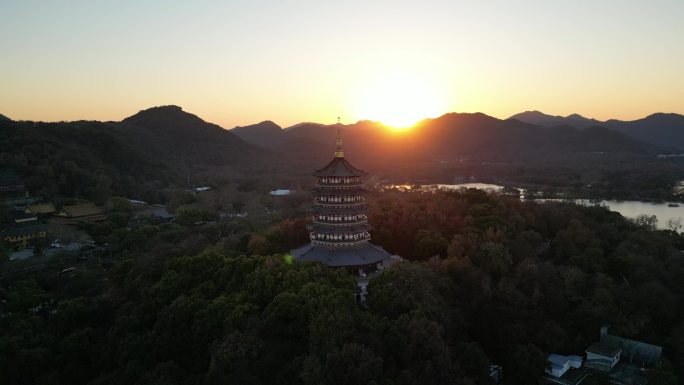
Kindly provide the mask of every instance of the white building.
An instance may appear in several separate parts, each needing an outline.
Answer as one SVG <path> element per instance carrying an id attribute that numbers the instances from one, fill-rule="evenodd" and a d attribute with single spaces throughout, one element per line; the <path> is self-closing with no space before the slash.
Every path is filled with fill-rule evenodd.
<path id="1" fill-rule="evenodd" d="M 552 376 L 557 377 L 561 377 L 571 368 L 580 368 L 582 365 L 583 358 L 579 356 L 573 355 L 567 356 L 556 354 L 550 354 L 547 359 L 549 363 L 549 367 L 547 367 L 546 372 Z"/>
<path id="2" fill-rule="evenodd" d="M 294 191 L 287 189 L 279 189 L 271 191 L 270 190 L 270 195 L 275 196 L 285 196 L 289 195 Z"/>

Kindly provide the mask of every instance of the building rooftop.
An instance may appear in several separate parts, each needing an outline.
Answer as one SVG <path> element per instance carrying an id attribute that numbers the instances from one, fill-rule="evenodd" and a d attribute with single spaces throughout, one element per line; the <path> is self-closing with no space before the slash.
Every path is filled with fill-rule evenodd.
<path id="1" fill-rule="evenodd" d="M 568 360 L 569 362 L 569 357 L 567 356 L 556 354 L 550 354 L 547 360 L 553 365 L 563 366 Z"/>
<path id="2" fill-rule="evenodd" d="M 23 211 L 19 210 L 14 210 L 12 214 L 15 223 L 34 221 L 37 220 L 37 216 L 34 214 L 27 213 Z"/>
<path id="3" fill-rule="evenodd" d="M 277 189 L 269 192 L 270 195 L 275 196 L 283 196 L 290 195 L 292 191 L 293 190 L 285 189 Z"/>
<path id="4" fill-rule="evenodd" d="M 312 244 L 308 244 L 290 252 L 296 261 L 318 261 L 334 267 L 347 266 L 360 266 L 374 264 L 390 257 L 392 255 L 380 247 L 364 241 L 361 245 L 352 247 L 329 248 Z"/>
<path id="5" fill-rule="evenodd" d="M 72 218 L 76 218 L 90 216 L 98 216 L 103 214 L 103 211 L 92 203 L 85 203 L 81 204 L 67 206 L 63 206 L 62 210 L 66 216 Z"/>
<path id="6" fill-rule="evenodd" d="M 616 356 L 622 350 L 619 345 L 602 341 L 603 342 L 598 342 L 593 344 L 586 349 L 586 353 L 591 353 L 605 357 L 611 358 Z"/>
<path id="7" fill-rule="evenodd" d="M 623 357 L 628 357 L 635 360 L 643 362 L 647 364 L 655 364 L 660 361 L 662 353 L 662 347 L 638 341 L 612 335 L 606 334 L 601 339 L 600 344 L 606 344 L 612 346 L 618 346 L 622 351 Z"/>
<path id="8" fill-rule="evenodd" d="M 49 214 L 55 212 L 56 210 L 55 206 L 51 203 L 42 203 L 40 204 L 33 204 L 28 206 L 26 210 L 28 213 L 37 214 Z"/>

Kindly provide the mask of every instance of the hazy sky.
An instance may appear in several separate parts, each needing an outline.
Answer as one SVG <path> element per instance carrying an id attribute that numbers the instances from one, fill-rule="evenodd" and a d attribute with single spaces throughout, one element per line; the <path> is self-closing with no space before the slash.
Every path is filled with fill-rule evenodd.
<path id="1" fill-rule="evenodd" d="M 589 117 L 635 119 L 657 111 L 684 113 L 684 0 L 501 1 L 487 0 L 457 1 L 235 1 L 60 1 L 0 0 L 0 112 L 14 119 L 47 120 L 95 119 L 116 121 L 150 106 L 172 104 L 228 128 L 270 119 L 284 127 L 302 121 L 334 122 L 339 115 L 346 123 L 366 118 L 383 120 L 393 113 L 406 114 L 405 119 L 448 112 L 482 112 L 502 118 L 521 111 L 536 109 L 552 114 L 579 113 Z"/>

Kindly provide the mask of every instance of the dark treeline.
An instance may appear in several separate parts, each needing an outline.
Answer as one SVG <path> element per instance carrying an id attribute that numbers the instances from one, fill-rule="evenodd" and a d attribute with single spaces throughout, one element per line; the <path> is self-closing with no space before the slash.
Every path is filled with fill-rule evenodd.
<path id="1" fill-rule="evenodd" d="M 375 242 L 407 259 L 371 281 L 367 310 L 355 303 L 355 281 L 348 272 L 315 264 L 291 263 L 286 251 L 306 240 L 302 219 L 287 219 L 268 228 L 254 228 L 243 220 L 215 221 L 210 211 L 185 212 L 175 224 L 151 224 L 128 230 L 124 224 L 125 209 L 110 214 L 110 221 L 86 229 L 101 243 L 108 242 L 121 260 L 108 269 L 87 269 L 66 275 L 45 272 L 24 280 L 4 281 L 0 295 L 0 382 L 11 384 L 410 384 L 488 384 L 489 362 L 503 366 L 507 384 L 534 384 L 544 370 L 546 353 L 580 354 L 597 339 L 600 326 L 610 324 L 614 333 L 664 346 L 667 363 L 653 370 L 651 384 L 674 384 L 684 371 L 684 351 L 682 239 L 676 233 L 660 231 L 630 222 L 604 208 L 555 203 L 535 204 L 470 190 L 462 193 L 378 193 L 371 196 L 371 218 Z M 210 221 L 198 226 L 197 217 Z"/>

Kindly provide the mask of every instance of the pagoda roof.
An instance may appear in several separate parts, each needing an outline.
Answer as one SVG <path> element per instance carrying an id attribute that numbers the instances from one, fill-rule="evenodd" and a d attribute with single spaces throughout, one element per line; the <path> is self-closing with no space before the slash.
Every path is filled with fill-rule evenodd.
<path id="1" fill-rule="evenodd" d="M 329 248 L 319 245 L 309 244 L 291 251 L 292 256 L 298 261 L 318 261 L 332 267 L 355 266 L 361 266 L 374 264 L 391 257 L 391 254 L 384 250 L 382 247 L 374 245 L 368 242 L 365 242 L 358 246 L 350 247 Z"/>
<path id="2" fill-rule="evenodd" d="M 315 171 L 313 175 L 320 177 L 343 177 L 356 176 L 358 177 L 367 175 L 366 172 L 353 166 L 343 157 L 334 157 L 326 166 L 322 168 Z"/>

